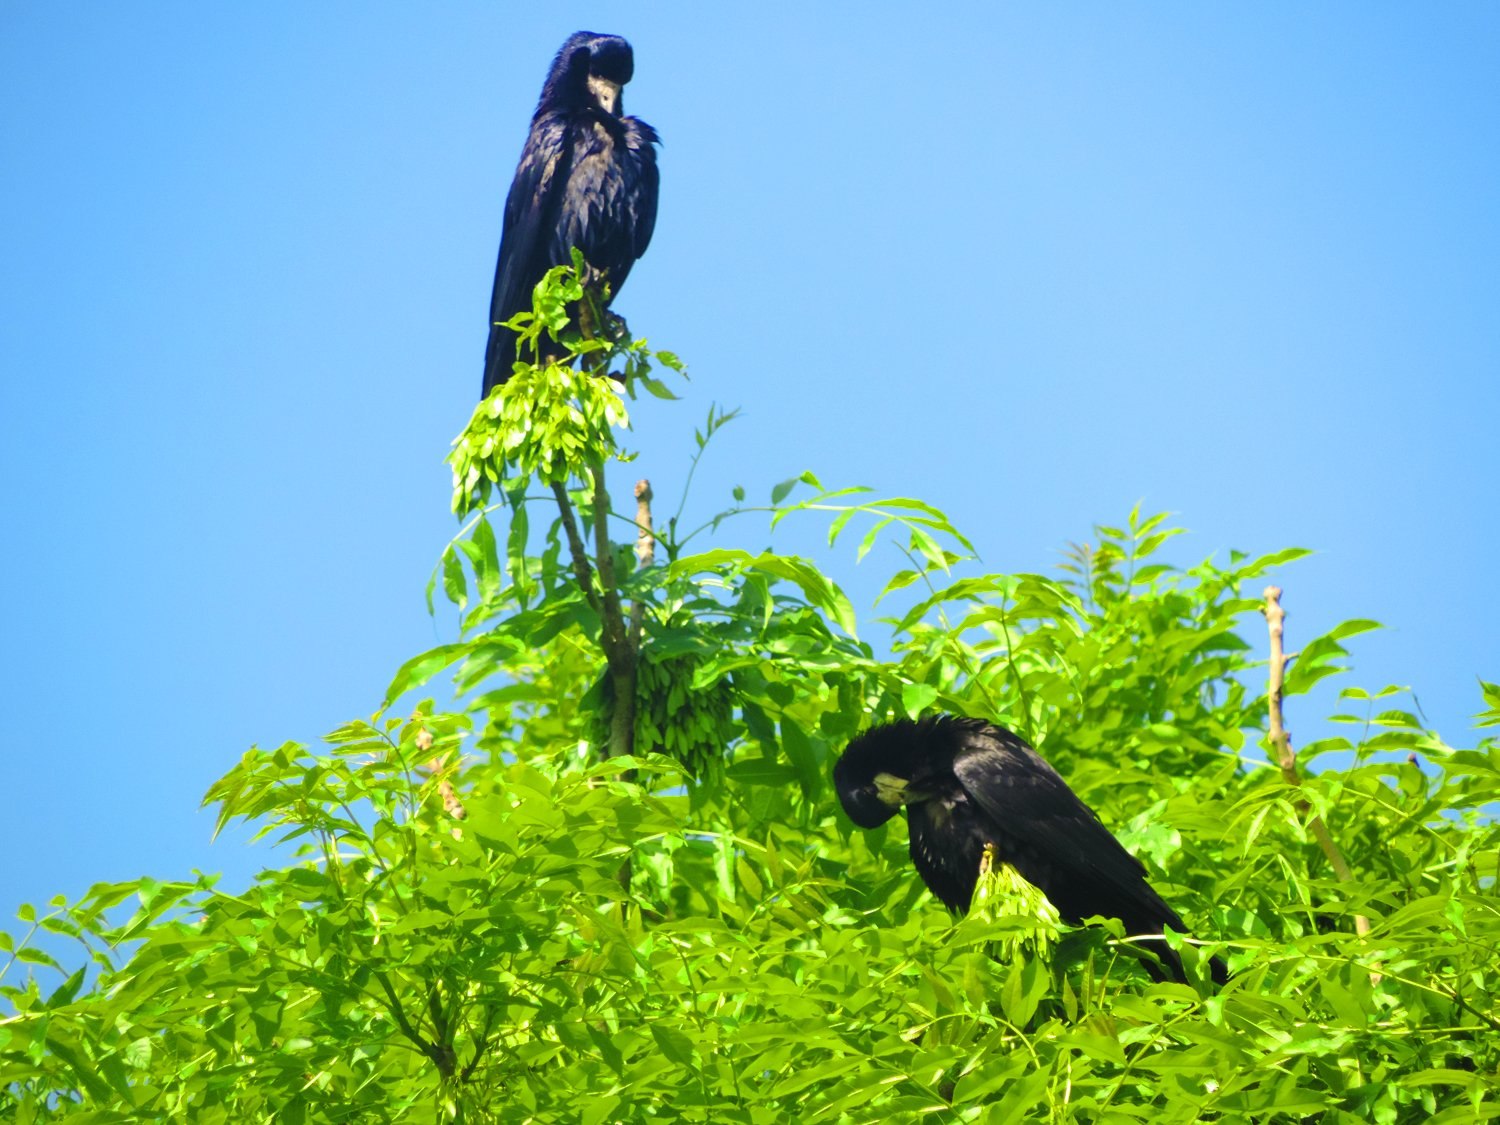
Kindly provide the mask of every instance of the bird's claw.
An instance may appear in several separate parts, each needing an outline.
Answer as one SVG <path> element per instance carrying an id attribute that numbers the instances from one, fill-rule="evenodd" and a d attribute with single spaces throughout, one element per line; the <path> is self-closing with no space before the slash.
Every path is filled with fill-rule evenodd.
<path id="1" fill-rule="evenodd" d="M 983 846 L 979 867 L 979 878 L 983 879 L 994 871 L 999 861 L 997 849 L 994 844 L 986 842 Z"/>

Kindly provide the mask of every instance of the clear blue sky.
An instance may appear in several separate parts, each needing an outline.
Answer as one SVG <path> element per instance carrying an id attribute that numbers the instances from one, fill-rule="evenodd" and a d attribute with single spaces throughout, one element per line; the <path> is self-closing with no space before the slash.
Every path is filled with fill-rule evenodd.
<path id="1" fill-rule="evenodd" d="M 452 527 L 443 455 L 476 399 L 503 198 L 550 55 L 577 28 L 626 34 L 636 46 L 637 74 L 625 102 L 663 135 L 661 222 L 617 305 L 636 330 L 687 358 L 695 376 L 682 405 L 646 403 L 636 412 L 640 470 L 673 494 L 710 401 L 745 408 L 699 473 L 698 510 L 811 467 L 827 480 L 922 497 L 948 510 L 995 569 L 1049 569 L 1064 543 L 1142 503 L 1191 527 L 1175 558 L 1303 544 L 1320 553 L 1284 573 L 1293 645 L 1349 616 L 1378 617 L 1390 630 L 1355 641 L 1358 683 L 1415 685 L 1427 717 L 1453 744 L 1471 744 L 1477 675 L 1500 680 L 1500 608 L 1491 576 L 1500 548 L 1500 8 L 1493 4 L 995 5 L 739 7 L 704 5 L 10 4 L 0 8 L 0 417 L 4 426 L 3 678 L 8 716 L 0 839 L 0 910 L 107 879 L 221 869 L 239 881 L 259 862 L 237 839 L 211 846 L 200 794 L 249 744 L 308 738 L 374 708 L 400 660 L 453 634 L 452 617 L 426 618 L 421 588 Z M 741 523 L 730 540 L 802 550 L 816 535 Z M 830 563 L 863 603 L 889 556 L 855 569 L 847 552 Z M 1316 732 L 1318 713 L 1295 703 L 1293 734 Z"/>

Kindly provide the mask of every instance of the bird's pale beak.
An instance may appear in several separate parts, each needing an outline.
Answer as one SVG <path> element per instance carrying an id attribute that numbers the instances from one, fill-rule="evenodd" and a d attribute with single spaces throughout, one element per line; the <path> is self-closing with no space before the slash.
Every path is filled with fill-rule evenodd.
<path id="1" fill-rule="evenodd" d="M 907 780 L 882 772 L 876 774 L 873 780 L 877 796 L 883 803 L 894 808 L 910 802 L 917 797 L 910 789 Z"/>
<path id="2" fill-rule="evenodd" d="M 588 89 L 598 105 L 603 111 L 616 117 L 620 113 L 622 85 L 597 75 L 591 74 L 588 79 Z"/>

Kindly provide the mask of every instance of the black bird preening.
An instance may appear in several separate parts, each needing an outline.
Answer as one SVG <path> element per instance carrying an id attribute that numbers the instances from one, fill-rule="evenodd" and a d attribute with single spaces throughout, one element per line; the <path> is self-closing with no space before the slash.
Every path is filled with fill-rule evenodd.
<path id="1" fill-rule="evenodd" d="M 531 305 L 533 289 L 549 268 L 571 262 L 571 249 L 579 248 L 590 268 L 590 282 L 604 281 L 617 294 L 635 261 L 645 252 L 655 225 L 659 181 L 654 145 L 659 141 L 654 129 L 636 117 L 622 116 L 621 88 L 634 76 L 631 44 L 621 37 L 579 31 L 568 38 L 552 62 L 507 199 L 491 306 L 482 394 L 507 381 L 512 373 L 516 347 L 514 334 L 497 326 Z"/>
<path id="2" fill-rule="evenodd" d="M 966 913 L 975 890 L 985 845 L 992 845 L 996 857 L 1044 893 L 1064 920 L 1075 924 L 1092 915 L 1120 918 L 1129 935 L 1161 934 L 1165 926 L 1186 934 L 1186 924 L 1147 884 L 1144 866 L 1117 841 L 1053 768 L 1016 734 L 982 720 L 939 715 L 917 721 L 903 720 L 869 730 L 852 741 L 835 766 L 833 779 L 845 811 L 860 828 L 878 828 L 904 804 L 907 808 L 911 858 L 927 887 L 954 913 Z M 1175 979 L 1185 980 L 1181 959 L 1163 943 L 1154 943 L 1153 951 Z M 1214 978 L 1223 980 L 1224 965 L 1215 958 Z"/>

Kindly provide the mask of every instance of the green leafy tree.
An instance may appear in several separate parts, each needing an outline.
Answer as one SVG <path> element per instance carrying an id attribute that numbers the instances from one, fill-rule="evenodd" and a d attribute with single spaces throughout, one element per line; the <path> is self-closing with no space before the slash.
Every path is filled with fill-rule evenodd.
<path id="1" fill-rule="evenodd" d="M 461 635 L 401 667 L 375 716 L 336 729 L 319 744 L 251 750 L 209 791 L 222 825 L 241 820 L 301 851 L 233 893 L 209 879 L 96 885 L 79 901 L 20 910 L 21 929 L 1 935 L 0 1118 L 8 1121 L 961 1122 L 1474 1121 L 1499 1116 L 1500 1008 L 1492 997 L 1500 933 L 1495 893 L 1500 837 L 1487 810 L 1500 794 L 1500 743 L 1455 750 L 1401 708 L 1401 691 L 1342 690 L 1347 735 L 1292 751 L 1280 710 L 1342 667 L 1359 620 L 1281 654 L 1279 600 L 1254 589 L 1298 550 L 1176 568 L 1161 550 L 1180 529 L 1138 512 L 1075 548 L 1058 575 L 983 573 L 971 543 L 929 504 L 825 486 L 808 472 L 693 529 L 652 514 L 649 486 L 621 510 L 607 487 L 631 390 L 671 395 L 655 374 L 681 364 L 638 343 L 574 339 L 564 326 L 578 273 L 559 270 L 515 327 L 571 342 L 577 365 L 527 364 L 477 411 L 451 455 L 462 531 L 444 551 L 431 587 L 459 609 Z M 1196 929 L 1179 944 L 1194 983 L 1153 983 L 1126 952 L 1117 922 L 1069 929 L 996 871 L 975 911 L 956 923 L 924 892 L 907 859 L 901 819 L 866 834 L 839 813 L 828 770 L 844 742 L 867 723 L 937 709 L 992 718 L 1024 733 L 1153 871 L 1153 881 Z M 826 519 L 830 545 L 894 543 L 905 558 L 863 626 L 840 586 L 809 559 L 725 545 L 732 516 Z M 76 939 L 83 956 L 65 965 L 34 944 L 38 930 Z M 450 674 L 455 704 L 405 701 Z M 1500 725 L 1500 686 L 1485 684 L 1481 729 Z M 1219 953 L 1235 973 L 1222 989 L 1207 981 L 1206 957 Z M 709 412 L 691 468 L 731 413 Z"/>

